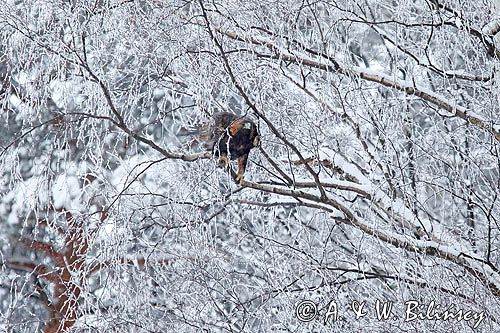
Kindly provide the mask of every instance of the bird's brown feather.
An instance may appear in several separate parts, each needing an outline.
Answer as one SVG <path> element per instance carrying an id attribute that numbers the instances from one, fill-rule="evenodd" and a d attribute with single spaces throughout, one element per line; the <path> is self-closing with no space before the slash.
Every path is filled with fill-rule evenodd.
<path id="1" fill-rule="evenodd" d="M 242 183 L 250 150 L 259 144 L 259 135 L 257 127 L 251 120 L 244 116 L 238 116 L 228 112 L 220 112 L 214 114 L 212 121 L 206 127 L 207 129 L 204 133 L 203 140 L 207 149 L 210 149 L 219 160 L 224 162 L 225 167 L 229 168 L 228 160 L 238 159 L 238 172 L 236 176 L 236 181 L 241 184 Z"/>

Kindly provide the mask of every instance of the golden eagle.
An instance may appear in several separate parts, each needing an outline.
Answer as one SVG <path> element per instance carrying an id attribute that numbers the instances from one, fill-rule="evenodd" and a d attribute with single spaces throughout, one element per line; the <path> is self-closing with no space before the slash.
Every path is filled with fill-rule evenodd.
<path id="1" fill-rule="evenodd" d="M 213 152 L 213 154 L 226 169 L 229 170 L 229 160 L 238 159 L 238 171 L 235 180 L 237 183 L 242 184 L 249 154 L 252 148 L 257 147 L 260 141 L 260 136 L 257 127 L 254 122 L 245 116 L 240 116 L 227 112 L 215 112 L 211 122 L 202 127 L 201 138 L 205 143 L 205 147 Z"/>

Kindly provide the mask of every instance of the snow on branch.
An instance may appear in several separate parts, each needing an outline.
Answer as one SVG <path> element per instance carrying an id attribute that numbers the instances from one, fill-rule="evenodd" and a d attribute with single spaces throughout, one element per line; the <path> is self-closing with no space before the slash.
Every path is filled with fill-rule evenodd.
<path id="1" fill-rule="evenodd" d="M 343 75 L 353 77 L 358 77 L 364 80 L 381 84 L 381 85 L 392 88 L 410 95 L 416 96 L 438 107 L 447 111 L 453 116 L 457 117 L 467 122 L 492 134 L 496 140 L 500 142 L 500 129 L 490 121 L 483 119 L 471 111 L 459 106 L 445 98 L 423 88 L 417 87 L 416 85 L 394 79 L 384 74 L 359 68 L 348 68 L 343 66 L 331 56 L 328 56 L 329 63 L 326 63 L 312 59 L 306 56 L 300 56 L 292 54 L 276 45 L 270 40 L 253 36 L 242 36 L 234 32 L 229 32 L 216 27 L 216 31 L 234 40 L 250 43 L 268 48 L 274 55 L 271 57 L 287 62 L 291 62 L 301 66 L 305 66 L 331 72 L 336 72 Z"/>

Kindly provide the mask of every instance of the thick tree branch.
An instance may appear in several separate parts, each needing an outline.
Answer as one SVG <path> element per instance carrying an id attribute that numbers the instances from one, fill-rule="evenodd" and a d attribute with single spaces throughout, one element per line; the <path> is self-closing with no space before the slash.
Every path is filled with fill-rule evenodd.
<path id="1" fill-rule="evenodd" d="M 298 56 L 280 48 L 270 41 L 251 36 L 242 36 L 236 33 L 225 31 L 221 29 L 214 29 L 218 32 L 232 39 L 243 42 L 265 47 L 275 54 L 274 58 L 287 62 L 291 62 L 301 66 L 305 66 L 331 72 L 336 72 L 343 75 L 353 77 L 358 77 L 364 80 L 377 83 L 382 85 L 420 98 L 449 112 L 453 116 L 457 117 L 476 127 L 480 128 L 492 134 L 496 140 L 500 142 L 500 130 L 492 122 L 482 119 L 470 111 L 447 100 L 445 98 L 434 93 L 407 83 L 396 80 L 380 73 L 372 72 L 359 68 L 354 68 L 350 69 L 342 66 L 335 60 L 331 57 L 328 57 L 331 64 L 325 63 L 302 56 Z"/>
<path id="2" fill-rule="evenodd" d="M 322 209 L 327 210 L 329 205 L 343 214 L 346 218 L 340 218 L 333 215 L 333 219 L 340 221 L 353 226 L 367 234 L 371 235 L 384 242 L 406 251 L 433 256 L 452 262 L 467 269 L 472 274 L 488 286 L 495 296 L 500 297 L 500 275 L 498 269 L 479 257 L 466 254 L 450 246 L 432 241 L 427 241 L 411 238 L 406 235 L 402 236 L 390 231 L 378 228 L 359 218 L 347 207 L 335 200 L 330 199 L 322 205 L 320 196 L 306 192 L 244 181 L 242 185 L 246 187 L 290 197 L 305 199 L 310 201 L 316 205 L 320 204 Z"/>
<path id="3" fill-rule="evenodd" d="M 251 100 L 243 87 L 238 81 L 235 76 L 222 46 L 214 34 L 202 0 L 198 0 L 202 10 L 202 14 L 209 34 L 212 40 L 218 49 L 226 70 L 233 84 L 236 88 L 247 104 L 257 116 L 263 120 L 273 133 L 277 137 L 297 155 L 302 161 L 304 159 L 299 149 L 278 130 L 274 125 L 256 106 Z M 321 183 L 319 179 L 318 173 L 313 170 L 307 163 L 306 165 L 307 169 L 314 179 L 321 194 L 322 200 L 326 200 L 326 191 L 321 187 Z"/>

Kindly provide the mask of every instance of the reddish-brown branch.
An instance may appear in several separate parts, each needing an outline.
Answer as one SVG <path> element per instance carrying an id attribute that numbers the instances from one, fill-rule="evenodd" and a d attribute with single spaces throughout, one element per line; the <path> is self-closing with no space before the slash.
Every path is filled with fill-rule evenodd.
<path id="1" fill-rule="evenodd" d="M 61 333 L 66 331 L 73 326 L 78 318 L 78 302 L 81 292 L 81 287 L 85 278 L 85 259 L 88 253 L 88 238 L 85 233 L 83 228 L 78 224 L 79 220 L 75 219 L 72 213 L 63 208 L 55 209 L 49 206 L 48 210 L 64 213 L 64 217 L 67 223 L 67 229 L 64 233 L 66 236 L 64 248 L 59 252 L 54 246 L 43 241 L 31 240 L 24 238 L 19 241 L 24 245 L 35 252 L 44 254 L 54 260 L 54 269 L 50 272 L 47 266 L 29 262 L 13 261 L 6 262 L 7 266 L 14 269 L 21 269 L 35 274 L 38 278 L 54 284 L 53 294 L 51 296 L 51 302 L 44 302 L 49 312 L 49 320 L 44 324 L 43 333 Z M 105 220 L 106 214 L 102 214 L 101 220 Z"/>
<path id="2" fill-rule="evenodd" d="M 26 271 L 34 274 L 40 279 L 46 280 L 46 281 L 54 283 L 58 283 L 60 280 L 59 276 L 55 272 L 51 272 L 46 265 L 40 264 L 35 264 L 30 262 L 26 262 L 13 260 L 8 260 L 2 263 L 6 265 L 6 266 L 12 269 Z"/>
<path id="3" fill-rule="evenodd" d="M 22 244 L 36 252 L 42 252 L 44 253 L 57 262 L 57 264 L 61 266 L 64 265 L 64 259 L 63 255 L 59 252 L 50 244 L 41 241 L 31 240 L 23 238 L 20 241 Z"/>

